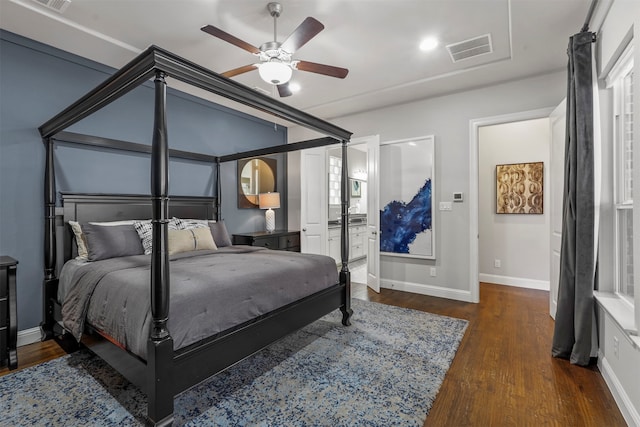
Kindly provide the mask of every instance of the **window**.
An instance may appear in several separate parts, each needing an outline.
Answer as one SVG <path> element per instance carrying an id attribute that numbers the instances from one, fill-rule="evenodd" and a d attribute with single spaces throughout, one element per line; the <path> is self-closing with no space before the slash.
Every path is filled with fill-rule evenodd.
<path id="1" fill-rule="evenodd" d="M 615 129 L 614 138 L 615 176 L 614 183 L 616 254 L 615 258 L 617 266 L 616 283 L 616 293 L 633 304 L 634 296 L 633 234 L 633 117 L 634 113 L 633 82 L 634 69 L 633 58 L 633 49 L 630 45 L 623 54 L 609 76 L 608 82 L 614 92 L 614 119 Z"/>

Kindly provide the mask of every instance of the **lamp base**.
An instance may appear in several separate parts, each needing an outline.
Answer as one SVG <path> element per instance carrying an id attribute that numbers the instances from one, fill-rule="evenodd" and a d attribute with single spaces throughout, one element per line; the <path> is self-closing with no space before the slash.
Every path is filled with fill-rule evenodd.
<path id="1" fill-rule="evenodd" d="M 265 211 L 266 229 L 267 232 L 273 232 L 275 229 L 275 212 L 270 208 Z"/>

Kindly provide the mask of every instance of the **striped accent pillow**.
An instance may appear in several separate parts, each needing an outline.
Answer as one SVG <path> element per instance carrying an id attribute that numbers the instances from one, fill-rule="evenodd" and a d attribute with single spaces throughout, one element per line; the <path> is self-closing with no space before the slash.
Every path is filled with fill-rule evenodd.
<path id="1" fill-rule="evenodd" d="M 150 255 L 152 251 L 152 224 L 150 220 L 145 221 L 138 221 L 133 224 L 135 229 L 139 236 L 143 246 L 145 255 Z M 182 222 L 177 218 L 172 218 L 168 224 L 168 230 L 175 230 L 182 229 L 179 227 L 183 226 Z"/>
<path id="2" fill-rule="evenodd" d="M 152 225 L 150 220 L 145 221 L 139 221 L 134 223 L 134 226 L 141 240 L 145 255 L 151 254 L 152 250 Z M 208 228 L 208 224 L 207 220 L 183 219 L 173 217 L 168 224 L 168 230 L 183 230 L 201 228 Z"/>

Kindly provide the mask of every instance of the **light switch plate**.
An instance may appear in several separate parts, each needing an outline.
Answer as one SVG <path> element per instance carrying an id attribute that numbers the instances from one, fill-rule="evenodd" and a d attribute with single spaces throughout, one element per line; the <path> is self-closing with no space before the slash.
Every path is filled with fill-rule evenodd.
<path id="1" fill-rule="evenodd" d="M 451 211 L 452 209 L 452 203 L 450 202 L 440 202 L 439 205 L 439 210 L 442 211 Z"/>

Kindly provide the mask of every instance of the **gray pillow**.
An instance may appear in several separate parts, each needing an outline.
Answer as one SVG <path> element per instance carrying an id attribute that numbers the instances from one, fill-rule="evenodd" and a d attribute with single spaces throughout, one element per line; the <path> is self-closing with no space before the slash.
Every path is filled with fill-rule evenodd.
<path id="1" fill-rule="evenodd" d="M 133 225 L 109 226 L 103 226 L 87 223 L 83 223 L 81 226 L 86 239 L 88 252 L 88 261 L 95 261 L 111 258 L 144 254 L 144 250 L 140 238 Z"/>
<path id="2" fill-rule="evenodd" d="M 215 243 L 218 248 L 232 245 L 232 243 L 225 225 L 223 220 L 216 222 L 209 222 L 209 227 Z"/>

